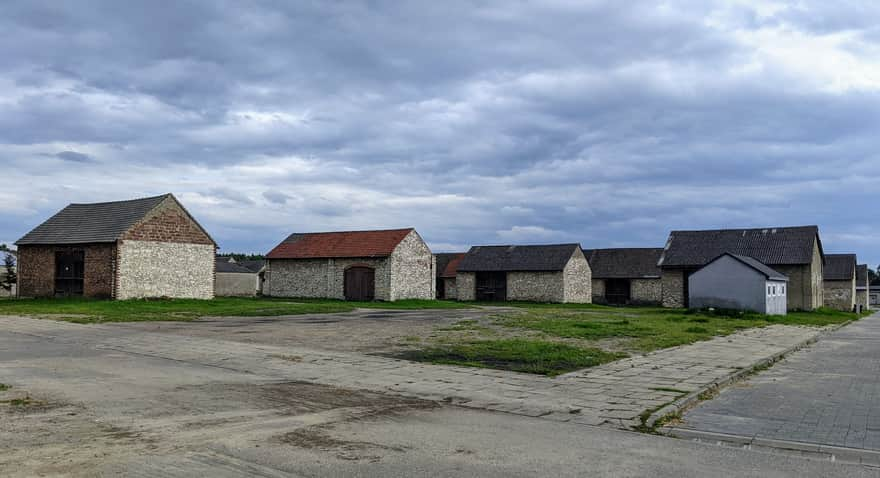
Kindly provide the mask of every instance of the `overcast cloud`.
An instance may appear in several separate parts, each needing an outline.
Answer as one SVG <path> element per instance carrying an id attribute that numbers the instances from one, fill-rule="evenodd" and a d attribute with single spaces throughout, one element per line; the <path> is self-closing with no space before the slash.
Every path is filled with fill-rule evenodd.
<path id="1" fill-rule="evenodd" d="M 585 247 L 662 246 L 670 229 L 819 224 L 826 252 L 856 252 L 863 263 L 880 264 L 880 231 L 875 220 L 880 173 L 880 8 L 870 1 L 640 1 L 308 2 L 182 1 L 160 6 L 152 2 L 119 1 L 37 2 L 2 2 L 0 57 L 0 241 L 12 242 L 68 202 L 97 202 L 173 192 L 210 231 L 225 251 L 264 252 L 292 232 L 415 226 L 435 251 L 464 249 L 470 244 L 580 241 Z"/>

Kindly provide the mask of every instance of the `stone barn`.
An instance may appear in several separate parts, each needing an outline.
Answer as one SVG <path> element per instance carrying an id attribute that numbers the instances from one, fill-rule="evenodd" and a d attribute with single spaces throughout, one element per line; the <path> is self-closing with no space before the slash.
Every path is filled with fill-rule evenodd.
<path id="1" fill-rule="evenodd" d="M 404 299 L 435 299 L 435 258 L 415 229 L 406 229 L 310 233 L 293 233 L 267 255 L 263 295 L 281 297 L 324 298 L 367 301 L 372 300 L 392 301 Z"/>
<path id="2" fill-rule="evenodd" d="M 657 264 L 663 252 L 663 248 L 612 248 L 584 250 L 592 272 L 592 295 L 594 303 L 609 304 L 658 305 L 662 303 L 661 271 Z"/>
<path id="3" fill-rule="evenodd" d="M 663 305 L 667 307 L 688 307 L 688 276 L 725 252 L 753 258 L 788 277 L 787 296 L 789 310 L 813 310 L 823 306 L 823 266 L 825 257 L 817 225 L 794 227 L 677 231 L 671 232 L 663 253 L 658 264 L 661 270 Z"/>
<path id="4" fill-rule="evenodd" d="M 824 305 L 834 309 L 848 312 L 853 310 L 856 303 L 856 280 L 857 258 L 855 254 L 827 254 L 825 258 L 823 277 L 824 297 Z"/>
<path id="5" fill-rule="evenodd" d="M 458 299 L 464 301 L 524 301 L 574 303 L 591 303 L 591 269 L 578 243 L 577 244 L 535 245 L 475 246 L 468 251 L 458 265 L 456 273 L 456 287 Z"/>
<path id="6" fill-rule="evenodd" d="M 868 269 L 868 264 L 857 265 L 856 274 L 856 305 L 861 305 L 864 310 L 872 309 L 869 295 L 869 282 L 870 284 Z"/>
<path id="7" fill-rule="evenodd" d="M 724 253 L 689 276 L 689 306 L 694 309 L 713 308 L 749 311 L 772 315 L 785 315 L 787 311 L 787 277 L 751 257 Z"/>
<path id="8" fill-rule="evenodd" d="M 457 267 L 465 253 L 435 253 L 436 271 L 436 295 L 438 299 L 448 299 L 455 300 L 457 297 L 455 286 L 456 280 L 456 273 Z"/>
<path id="9" fill-rule="evenodd" d="M 123 201 L 86 204 L 71 204 L 18 240 L 19 297 L 64 297 L 75 296 L 122 299 L 158 297 L 211 299 L 214 295 L 214 272 L 216 243 L 171 193 L 161 196 Z"/>

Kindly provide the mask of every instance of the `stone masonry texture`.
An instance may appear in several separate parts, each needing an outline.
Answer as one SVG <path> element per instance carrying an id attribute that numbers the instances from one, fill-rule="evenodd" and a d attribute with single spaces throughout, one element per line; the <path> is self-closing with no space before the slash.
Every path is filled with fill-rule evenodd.
<path id="1" fill-rule="evenodd" d="M 517 301 L 555 302 L 560 303 L 592 303 L 592 297 L 591 274 L 589 265 L 582 252 L 578 250 L 573 255 L 563 271 L 549 272 L 530 272 L 513 271 L 507 272 L 507 300 Z M 476 274 L 472 272 L 457 272 L 457 290 L 458 300 L 465 301 L 475 300 Z"/>
<path id="2" fill-rule="evenodd" d="M 160 297 L 177 298 L 210 299 L 214 297 L 214 261 L 215 248 L 213 244 L 197 244 L 127 240 L 121 242 L 119 248 L 117 299 L 123 299 Z"/>
<path id="3" fill-rule="evenodd" d="M 589 264 L 580 248 L 577 248 L 563 270 L 563 287 L 564 293 L 563 298 L 563 302 L 568 303 L 592 303 L 592 276 Z"/>
<path id="4" fill-rule="evenodd" d="M 463 301 L 474 301 L 476 298 L 476 277 L 474 272 L 457 272 L 456 277 L 456 291 L 458 300 Z"/>
<path id="5" fill-rule="evenodd" d="M 630 304 L 637 305 L 659 305 L 663 303 L 662 286 L 662 281 L 659 277 L 655 279 L 630 279 Z M 592 279 L 593 294 L 593 302 L 600 303 L 605 303 L 605 279 Z"/>
<path id="6" fill-rule="evenodd" d="M 855 280 L 841 281 L 836 281 L 826 280 L 824 283 L 824 305 L 834 309 L 848 312 L 853 310 L 856 300 Z"/>
<path id="7" fill-rule="evenodd" d="M 115 244 L 87 244 L 67 246 L 35 245 L 19 246 L 18 278 L 19 282 L 19 293 L 21 297 L 53 297 L 55 292 L 55 255 L 59 252 L 84 252 L 83 294 L 85 297 L 98 298 L 108 298 L 112 296 L 114 284 L 114 270 L 116 258 L 116 249 Z"/>
<path id="8" fill-rule="evenodd" d="M 269 296 L 288 297 L 345 299 L 344 284 L 345 270 L 353 266 L 365 266 L 374 269 L 375 300 L 390 301 L 405 299 L 433 299 L 435 295 L 434 256 L 414 230 L 398 245 L 388 258 L 273 259 L 268 261 L 264 294 Z"/>
<path id="9" fill-rule="evenodd" d="M 663 270 L 661 274 L 662 290 L 662 306 L 670 308 L 680 308 L 684 307 L 684 271 L 675 269 Z"/>

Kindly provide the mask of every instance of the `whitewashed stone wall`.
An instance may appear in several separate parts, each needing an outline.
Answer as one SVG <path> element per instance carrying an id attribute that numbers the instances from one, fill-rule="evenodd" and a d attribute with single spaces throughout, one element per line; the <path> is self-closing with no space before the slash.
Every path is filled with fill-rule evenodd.
<path id="1" fill-rule="evenodd" d="M 229 297 L 236 296 L 240 297 L 255 296 L 257 291 L 258 283 L 258 275 L 255 273 L 216 273 L 215 296 L 224 297 Z"/>
<path id="2" fill-rule="evenodd" d="M 472 301 L 476 300 L 475 293 L 476 295 L 476 277 L 474 272 L 462 272 L 458 271 L 456 275 L 456 292 L 458 300 L 463 301 Z"/>
<path id="3" fill-rule="evenodd" d="M 214 297 L 214 261 L 215 247 L 211 244 L 195 244 L 125 240 L 120 243 L 118 255 L 116 297 L 120 299 L 169 297 L 170 298 L 185 298 L 210 299 Z"/>
<path id="4" fill-rule="evenodd" d="M 391 268 L 389 259 L 365 259 L 354 258 L 350 259 L 275 259 L 267 261 L 266 276 L 264 287 L 264 295 L 279 297 L 345 299 L 344 283 L 345 271 L 348 267 L 355 265 L 364 265 L 374 269 L 375 292 L 373 297 L 377 300 L 391 300 L 390 281 Z"/>
<path id="5" fill-rule="evenodd" d="M 514 301 L 557 302 L 563 302 L 565 293 L 564 286 L 564 276 L 563 272 L 507 272 L 507 300 Z"/>
<path id="6" fill-rule="evenodd" d="M 568 303 L 592 303 L 592 273 L 589 264 L 580 248 L 577 248 L 563 270 L 564 289 L 563 302 Z"/>
<path id="7" fill-rule="evenodd" d="M 684 308 L 684 272 L 680 270 L 671 269 L 673 270 L 663 270 L 661 275 L 662 289 L 662 306 L 672 308 Z"/>
<path id="8" fill-rule="evenodd" d="M 398 244 L 390 257 L 391 273 L 391 289 L 390 300 L 413 299 L 431 300 L 436 298 L 436 286 L 435 277 L 436 259 L 430 250 L 414 229 Z"/>

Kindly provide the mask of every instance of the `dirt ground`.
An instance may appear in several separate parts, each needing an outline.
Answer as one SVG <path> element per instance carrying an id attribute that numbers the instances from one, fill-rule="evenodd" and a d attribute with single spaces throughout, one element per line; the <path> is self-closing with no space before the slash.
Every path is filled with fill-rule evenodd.
<path id="1" fill-rule="evenodd" d="M 346 313 L 301 315 L 274 317 L 209 317 L 190 322 L 146 322 L 114 323 L 114 327 L 129 328 L 143 331 L 179 334 L 249 343 L 275 345 L 288 345 L 320 349 L 365 353 L 394 353 L 442 337 L 458 334 L 468 335 L 468 329 L 456 330 L 456 324 L 472 321 L 489 322 L 488 316 L 513 309 L 497 307 L 481 307 L 469 309 L 386 310 L 362 309 Z"/>

